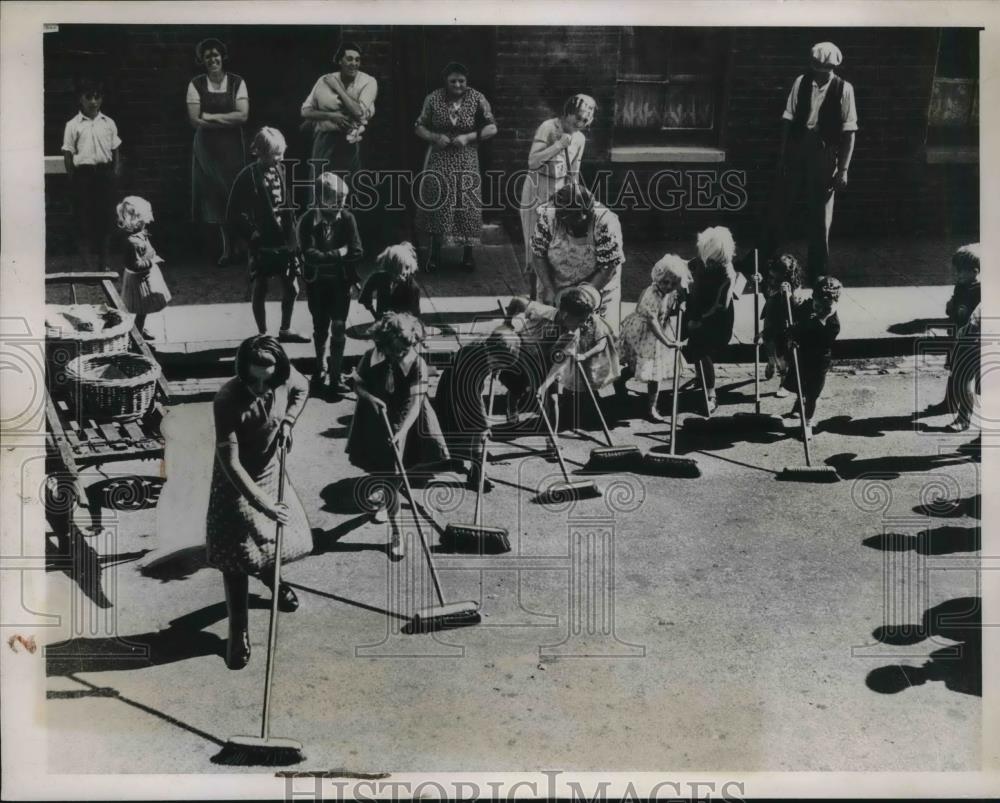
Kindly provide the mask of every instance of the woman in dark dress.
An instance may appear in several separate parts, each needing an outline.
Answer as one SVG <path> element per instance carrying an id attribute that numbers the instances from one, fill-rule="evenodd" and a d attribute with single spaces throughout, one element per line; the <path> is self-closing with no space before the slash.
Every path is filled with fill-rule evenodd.
<path id="1" fill-rule="evenodd" d="M 701 380 L 706 387 L 709 413 L 717 408 L 715 385 L 714 359 L 728 344 L 732 336 L 734 324 L 734 301 L 736 290 L 736 274 L 732 263 L 735 247 L 731 233 L 725 227 L 712 227 L 698 234 L 698 257 L 689 263 L 692 276 L 692 285 L 683 321 L 684 331 L 682 338 L 689 342 L 682 352 L 688 362 L 696 365 Z"/>
<path id="2" fill-rule="evenodd" d="M 430 257 L 425 269 L 432 271 L 439 265 L 441 245 L 463 245 L 463 269 L 474 270 L 473 246 L 480 243 L 482 224 L 481 178 L 479 171 L 478 144 L 495 136 L 498 131 L 489 102 L 481 93 L 467 85 L 468 68 L 453 61 L 443 71 L 445 87 L 433 91 L 426 97 L 415 127 L 417 136 L 429 143 L 419 194 L 419 207 L 416 217 L 416 229 L 431 236 Z"/>
<path id="3" fill-rule="evenodd" d="M 243 341 L 236 354 L 236 376 L 222 387 L 213 401 L 216 450 L 206 528 L 207 563 L 223 572 L 229 620 L 227 663 L 230 669 L 242 669 L 250 659 L 248 627 L 248 576 L 257 576 L 279 596 L 279 609 L 288 612 L 298 609 L 298 601 L 291 587 L 282 582 L 276 590 L 274 573 L 276 522 L 283 523 L 282 562 L 294 560 L 312 551 L 311 531 L 302 505 L 286 474 L 283 502 L 277 500 L 280 471 L 280 447 L 291 447 L 292 429 L 307 400 L 308 386 L 304 377 L 291 366 L 286 354 L 274 338 L 261 334 Z"/>
<path id="4" fill-rule="evenodd" d="M 195 131 L 192 160 L 192 221 L 219 226 L 222 250 L 218 265 L 227 266 L 231 257 L 230 235 L 225 224 L 226 205 L 233 182 L 245 163 L 243 127 L 249 116 L 249 99 L 246 84 L 240 76 L 223 70 L 223 62 L 227 57 L 226 46 L 218 39 L 205 39 L 196 46 L 196 62 L 205 67 L 206 73 L 195 77 L 189 84 L 187 94 L 189 120 Z"/>

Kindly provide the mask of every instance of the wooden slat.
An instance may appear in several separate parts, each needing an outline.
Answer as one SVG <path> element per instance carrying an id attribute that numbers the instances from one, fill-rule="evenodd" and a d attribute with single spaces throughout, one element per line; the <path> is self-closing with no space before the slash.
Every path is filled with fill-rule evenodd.
<path id="1" fill-rule="evenodd" d="M 119 277 L 115 272 L 63 272 L 61 273 L 49 273 L 45 274 L 45 280 L 46 284 L 61 284 L 78 282 L 84 284 L 94 284 L 106 280 L 116 281 Z"/>
<path id="2" fill-rule="evenodd" d="M 133 421 L 123 425 L 125 430 L 133 441 L 138 444 L 148 440 L 148 436 L 137 423 Z"/>

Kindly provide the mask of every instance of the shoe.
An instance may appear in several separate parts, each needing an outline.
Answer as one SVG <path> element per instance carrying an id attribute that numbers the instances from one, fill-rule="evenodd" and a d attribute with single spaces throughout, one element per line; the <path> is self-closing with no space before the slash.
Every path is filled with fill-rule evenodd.
<path id="1" fill-rule="evenodd" d="M 652 408 L 647 411 L 647 419 L 654 423 L 664 423 L 669 421 L 669 417 L 663 414 L 656 408 Z"/>
<path id="2" fill-rule="evenodd" d="M 141 334 L 144 340 L 149 341 L 155 341 L 156 337 L 146 329 L 142 329 Z"/>
<path id="3" fill-rule="evenodd" d="M 473 474 L 470 474 L 466 482 L 466 489 L 471 491 L 478 492 L 478 487 L 479 477 Z M 486 477 L 483 482 L 483 493 L 485 494 L 490 492 L 494 489 L 494 484 L 492 480 Z"/>
<path id="4" fill-rule="evenodd" d="M 773 378 L 775 373 L 774 366 L 770 363 L 768 363 L 765 368 L 764 375 L 764 379 L 769 380 Z"/>
<path id="5" fill-rule="evenodd" d="M 299 601 L 293 589 L 284 582 L 280 582 L 278 589 L 278 607 L 280 611 L 288 613 L 295 612 L 299 607 Z"/>
<path id="6" fill-rule="evenodd" d="M 307 343 L 311 342 L 310 338 L 292 330 L 279 330 L 278 340 L 282 343 Z"/>
<path id="7" fill-rule="evenodd" d="M 708 407 L 709 413 L 713 413 L 717 411 L 718 407 L 718 402 L 716 396 L 713 395 L 708 397 Z"/>
<path id="8" fill-rule="evenodd" d="M 949 407 L 947 400 L 943 400 L 935 404 L 928 405 L 922 412 L 926 414 L 944 413 L 948 411 Z"/>
<path id="9" fill-rule="evenodd" d="M 813 432 L 811 424 L 807 424 L 805 428 L 805 435 L 808 440 L 813 440 Z"/>
<path id="10" fill-rule="evenodd" d="M 353 392 L 353 389 L 343 380 L 343 376 L 330 380 L 329 387 L 330 391 L 334 394 L 340 396 Z"/>
<path id="11" fill-rule="evenodd" d="M 329 376 L 324 370 L 313 375 L 311 379 L 311 385 L 314 392 L 320 392 L 324 390 L 327 385 Z"/>
<path id="12" fill-rule="evenodd" d="M 957 419 L 946 425 L 945 429 L 949 432 L 963 432 L 969 429 L 971 423 Z"/>
<path id="13" fill-rule="evenodd" d="M 248 632 L 245 628 L 234 635 L 231 631 L 227 641 L 226 658 L 227 667 L 231 670 L 240 670 L 248 665 L 251 655 L 251 646 Z"/>
<path id="14" fill-rule="evenodd" d="M 476 267 L 474 258 L 467 259 L 463 259 L 461 266 L 462 270 L 466 272 L 474 272 Z"/>
<path id="15" fill-rule="evenodd" d="M 782 387 L 780 387 L 775 391 L 774 396 L 778 398 L 785 398 L 789 396 L 791 392 Z"/>

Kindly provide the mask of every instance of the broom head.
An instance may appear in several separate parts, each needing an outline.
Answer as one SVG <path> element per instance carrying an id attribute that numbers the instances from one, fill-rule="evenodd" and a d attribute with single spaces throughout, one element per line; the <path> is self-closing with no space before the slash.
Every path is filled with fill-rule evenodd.
<path id="1" fill-rule="evenodd" d="M 641 460 L 641 452 L 637 446 L 608 446 L 595 448 L 591 451 L 589 460 L 585 468 L 586 471 L 601 471 L 626 470 L 636 465 Z"/>
<path id="2" fill-rule="evenodd" d="M 471 601 L 466 601 L 425 607 L 416 612 L 411 619 L 403 628 L 403 632 L 408 634 L 425 633 L 440 630 L 475 625 L 481 622 L 478 603 Z"/>
<path id="3" fill-rule="evenodd" d="M 786 467 L 777 475 L 777 479 L 781 481 L 821 482 L 831 483 L 840 481 L 840 477 L 832 466 L 798 466 L 796 467 Z"/>
<path id="4" fill-rule="evenodd" d="M 692 458 L 656 453 L 645 453 L 642 459 L 643 467 L 646 472 L 662 476 L 685 478 L 700 478 L 701 473 L 696 461 Z"/>
<path id="5" fill-rule="evenodd" d="M 560 504 L 574 499 L 597 498 L 602 496 L 603 492 L 594 482 L 587 480 L 579 481 L 560 481 L 553 484 L 535 496 L 535 502 Z"/>
<path id="6" fill-rule="evenodd" d="M 445 548 L 455 552 L 477 554 L 501 554 L 511 551 L 508 531 L 504 528 L 472 524 L 448 524 L 441 538 L 441 543 Z"/>
<path id="7" fill-rule="evenodd" d="M 289 766 L 302 762 L 304 757 L 301 743 L 291 739 L 274 737 L 265 739 L 258 736 L 234 736 L 229 739 L 218 754 L 211 759 L 213 763 L 231 766 Z"/>

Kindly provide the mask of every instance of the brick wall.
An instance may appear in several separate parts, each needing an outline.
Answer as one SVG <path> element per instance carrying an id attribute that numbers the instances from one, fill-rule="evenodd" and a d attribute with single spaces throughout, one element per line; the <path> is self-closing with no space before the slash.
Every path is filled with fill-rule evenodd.
<path id="1" fill-rule="evenodd" d="M 978 218 L 978 166 L 927 165 L 922 151 L 936 51 L 937 29 L 732 29 L 725 120 L 721 138 L 727 157 L 724 165 L 611 164 L 620 31 L 610 27 L 498 27 L 490 33 L 495 44 L 491 73 L 472 82 L 488 90 L 501 130 L 485 154 L 491 168 L 512 172 L 524 169 L 533 134 L 540 121 L 559 113 L 564 98 L 581 90 L 596 97 L 600 109 L 589 134 L 582 173 L 589 181 L 598 169 L 613 168 L 613 178 L 602 193 L 606 199 L 618 196 L 627 170 L 633 171 L 641 188 L 661 168 L 745 170 L 751 205 L 739 213 L 694 211 L 624 214 L 622 223 L 634 232 L 687 239 L 706 224 L 726 223 L 742 238 L 750 235 L 774 174 L 782 110 L 790 84 L 806 63 L 811 44 L 824 38 L 837 42 L 846 57 L 840 73 L 855 85 L 861 126 L 848 191 L 838 195 L 835 228 L 837 234 L 976 231 Z M 98 71 L 106 77 L 105 111 L 117 121 L 124 141 L 125 172 L 121 194 L 141 194 L 154 204 L 160 237 L 169 236 L 180 248 L 192 242 L 189 227 L 191 130 L 187 122 L 184 95 L 189 79 L 199 71 L 194 62 L 194 44 L 207 35 L 223 39 L 231 47 L 228 68 L 246 78 L 252 99 L 248 133 L 267 123 L 285 131 L 291 157 L 305 158 L 310 143 L 298 132 L 300 104 L 316 79 L 331 68 L 332 53 L 341 38 L 357 41 L 364 51 L 364 69 L 380 81 L 378 111 L 365 139 L 365 165 L 376 169 L 407 167 L 414 161 L 413 121 L 423 95 L 414 74 L 413 29 L 369 26 L 97 26 L 66 26 L 45 37 L 45 151 L 57 155 L 65 121 L 76 112 L 71 76 L 80 71 Z M 46 178 L 47 244 L 53 253 L 64 251 L 70 238 L 64 176 Z M 440 67 L 429 63 L 418 66 L 429 76 Z"/>

